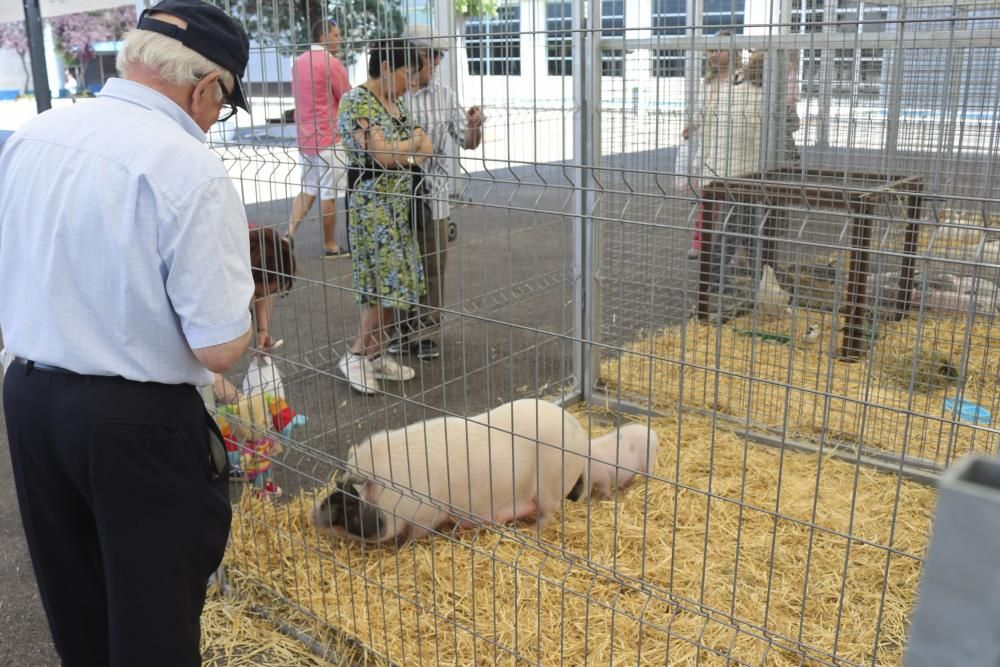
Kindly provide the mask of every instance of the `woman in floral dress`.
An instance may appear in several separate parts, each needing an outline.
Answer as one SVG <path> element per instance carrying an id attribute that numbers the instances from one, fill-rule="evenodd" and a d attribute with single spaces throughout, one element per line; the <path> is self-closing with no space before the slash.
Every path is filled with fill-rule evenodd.
<path id="1" fill-rule="evenodd" d="M 380 390 L 379 380 L 405 381 L 414 378 L 415 371 L 382 353 L 386 327 L 390 326 L 397 310 L 408 311 L 425 291 L 422 263 L 413 233 L 412 208 L 420 200 L 414 197 L 414 169 L 432 155 L 432 144 L 424 131 L 410 123 L 402 98 L 416 69 L 416 53 L 401 40 L 387 40 L 374 43 L 370 50 L 367 81 L 344 95 L 340 101 L 338 127 L 349 160 L 348 196 L 349 234 L 356 298 L 362 305 L 360 331 L 349 352 L 338 362 L 338 368 L 355 390 L 370 394 Z"/>

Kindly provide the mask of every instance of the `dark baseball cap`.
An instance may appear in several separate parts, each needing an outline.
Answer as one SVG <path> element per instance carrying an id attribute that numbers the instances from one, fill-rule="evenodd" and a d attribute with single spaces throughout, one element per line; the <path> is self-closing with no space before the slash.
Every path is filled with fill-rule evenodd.
<path id="1" fill-rule="evenodd" d="M 176 40 L 230 72 L 234 78 L 234 85 L 227 101 L 250 112 L 241 83 L 249 58 L 249 38 L 242 25 L 220 9 L 200 0 L 164 0 L 141 13 L 137 29 L 156 32 Z M 156 13 L 165 13 L 187 21 L 187 29 L 149 17 Z"/>

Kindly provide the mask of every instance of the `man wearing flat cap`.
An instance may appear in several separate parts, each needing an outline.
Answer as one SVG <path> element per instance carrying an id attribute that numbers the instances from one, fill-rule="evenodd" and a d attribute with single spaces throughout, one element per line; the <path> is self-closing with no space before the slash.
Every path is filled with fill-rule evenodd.
<path id="1" fill-rule="evenodd" d="M 109 80 L 93 103 L 44 112 L 9 139 L 0 158 L 0 324 L 6 350 L 15 357 L 4 378 L 3 403 L 19 506 L 41 598 L 62 665 L 200 666 L 199 623 L 208 578 L 222 558 L 231 522 L 226 461 L 218 432 L 196 389 L 236 362 L 249 343 L 253 291 L 246 217 L 237 192 L 218 158 L 204 144 L 207 132 L 216 121 L 248 107 L 240 81 L 248 61 L 248 37 L 241 26 L 222 11 L 199 0 L 165 0 L 143 13 L 118 54 L 119 78 Z"/>
<path id="2" fill-rule="evenodd" d="M 482 139 L 480 107 L 462 108 L 454 91 L 436 77 L 435 73 L 448 49 L 448 40 L 433 35 L 427 26 L 413 24 L 402 36 L 419 52 L 420 68 L 405 99 L 415 124 L 423 127 L 431 139 L 434 151 L 432 158 L 423 163 L 424 183 L 431 219 L 421 224 L 416 233 L 424 266 L 427 291 L 419 306 L 401 325 L 401 337 L 388 346 L 389 353 L 408 352 L 423 360 L 440 357 L 440 349 L 432 336 L 440 322 L 443 301 L 447 246 L 452 228 L 449 201 L 451 183 L 456 171 L 455 144 L 467 150 L 477 149 Z"/>

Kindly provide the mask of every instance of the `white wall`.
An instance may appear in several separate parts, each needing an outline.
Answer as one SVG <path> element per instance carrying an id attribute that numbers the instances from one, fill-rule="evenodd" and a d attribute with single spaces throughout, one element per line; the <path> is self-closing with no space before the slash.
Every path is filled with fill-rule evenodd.
<path id="1" fill-rule="evenodd" d="M 244 80 L 248 82 L 289 82 L 290 80 L 293 56 L 286 54 L 286 47 L 262 46 L 252 41 L 250 48 L 250 55 Z"/>
<path id="2" fill-rule="evenodd" d="M 24 83 L 24 74 L 20 58 L 16 52 L 10 49 L 0 49 L 0 90 L 10 90 L 15 89 L 20 90 Z M 30 72 L 30 61 L 28 64 Z"/>

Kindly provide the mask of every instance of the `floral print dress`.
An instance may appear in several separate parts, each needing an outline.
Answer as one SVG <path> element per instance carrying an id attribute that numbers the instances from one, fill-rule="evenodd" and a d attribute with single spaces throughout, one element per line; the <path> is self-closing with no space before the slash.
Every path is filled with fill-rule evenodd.
<path id="1" fill-rule="evenodd" d="M 340 99 L 338 127 L 347 156 L 349 168 L 360 171 L 361 175 L 348 192 L 347 200 L 353 281 L 358 301 L 401 310 L 409 310 L 425 292 L 424 272 L 411 221 L 411 207 L 414 200 L 412 171 L 403 169 L 386 169 L 374 162 L 369 151 L 355 134 L 366 122 L 368 127 L 381 129 L 387 141 L 404 141 L 410 138 L 412 130 L 402 98 L 396 101 L 401 117 L 393 118 L 377 98 L 365 87 L 358 85 Z"/>

